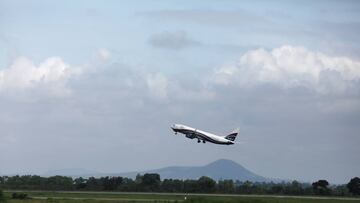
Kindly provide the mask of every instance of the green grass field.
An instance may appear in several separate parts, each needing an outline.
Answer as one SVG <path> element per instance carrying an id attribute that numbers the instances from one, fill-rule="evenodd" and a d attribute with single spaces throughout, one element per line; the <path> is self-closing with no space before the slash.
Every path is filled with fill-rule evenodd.
<path id="1" fill-rule="evenodd" d="M 189 199 L 185 202 L 194 203 L 319 203 L 317 202 L 324 203 L 336 203 L 355 202 L 359 203 L 360 201 L 354 200 L 343 200 L 319 199 L 297 198 L 286 198 L 266 197 L 194 197 Z"/>
<path id="2" fill-rule="evenodd" d="M 24 200 L 11 199 L 11 192 L 5 192 L 5 196 L 7 197 L 7 203 L 86 203 L 97 203 L 126 202 L 134 202 L 132 203 L 140 202 L 144 203 L 149 202 L 172 202 L 195 203 L 316 203 L 356 203 L 360 203 L 360 200 L 344 199 L 314 199 L 317 197 L 306 197 L 302 198 L 296 197 L 274 197 L 260 196 L 262 197 L 254 196 L 229 196 L 225 197 L 215 196 L 209 196 L 187 195 L 187 199 L 184 200 L 185 195 L 181 194 L 146 194 L 126 193 L 122 194 L 110 193 L 78 193 L 56 192 L 25 192 L 31 198 Z"/>

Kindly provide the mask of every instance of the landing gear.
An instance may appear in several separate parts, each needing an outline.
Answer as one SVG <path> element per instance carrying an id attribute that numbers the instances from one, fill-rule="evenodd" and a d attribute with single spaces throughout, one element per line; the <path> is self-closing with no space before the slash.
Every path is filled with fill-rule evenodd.
<path id="1" fill-rule="evenodd" d="M 177 135 L 177 132 L 175 132 L 175 135 Z"/>
<path id="2" fill-rule="evenodd" d="M 206 143 L 204 139 L 202 142 L 205 143 Z"/>
<path id="3" fill-rule="evenodd" d="M 199 144 L 201 142 L 199 138 L 198 141 Z"/>

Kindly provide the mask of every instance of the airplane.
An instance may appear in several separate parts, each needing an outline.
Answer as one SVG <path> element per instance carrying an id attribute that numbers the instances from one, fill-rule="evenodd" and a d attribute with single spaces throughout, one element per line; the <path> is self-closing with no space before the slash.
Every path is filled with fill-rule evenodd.
<path id="1" fill-rule="evenodd" d="M 198 139 L 198 143 L 202 142 L 206 144 L 206 141 L 216 144 L 226 145 L 230 145 L 235 144 L 235 141 L 236 137 L 239 133 L 239 129 L 237 129 L 225 136 L 221 136 L 200 130 L 184 125 L 180 124 L 179 124 L 175 124 L 171 127 L 175 134 L 180 133 L 185 134 L 186 137 L 190 139 Z"/>

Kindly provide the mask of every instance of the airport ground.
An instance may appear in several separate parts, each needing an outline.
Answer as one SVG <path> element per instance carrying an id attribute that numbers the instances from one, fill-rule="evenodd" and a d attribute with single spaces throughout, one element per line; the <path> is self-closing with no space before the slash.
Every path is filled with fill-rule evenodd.
<path id="1" fill-rule="evenodd" d="M 86 203 L 100 203 L 123 202 L 140 202 L 144 203 L 149 202 L 173 202 L 196 203 L 207 203 L 205 202 L 214 203 L 313 203 L 317 202 L 324 203 L 360 203 L 360 198 L 321 197 L 311 196 L 285 196 L 263 195 L 238 195 L 216 194 L 194 194 L 172 193 L 134 193 L 112 192 L 85 192 L 63 191 L 52 192 L 46 191 L 4 191 L 5 195 L 7 198 L 7 203 Z M 12 199 L 11 196 L 15 192 L 26 193 L 29 198 L 24 200 L 16 199 Z"/>

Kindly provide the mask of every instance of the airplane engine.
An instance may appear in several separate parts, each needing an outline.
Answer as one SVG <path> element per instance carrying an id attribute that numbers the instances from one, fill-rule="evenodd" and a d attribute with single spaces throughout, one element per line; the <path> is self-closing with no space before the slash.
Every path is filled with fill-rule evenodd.
<path id="1" fill-rule="evenodd" d="M 186 134 L 185 136 L 190 139 L 194 139 L 195 137 L 195 135 L 193 134 Z"/>

